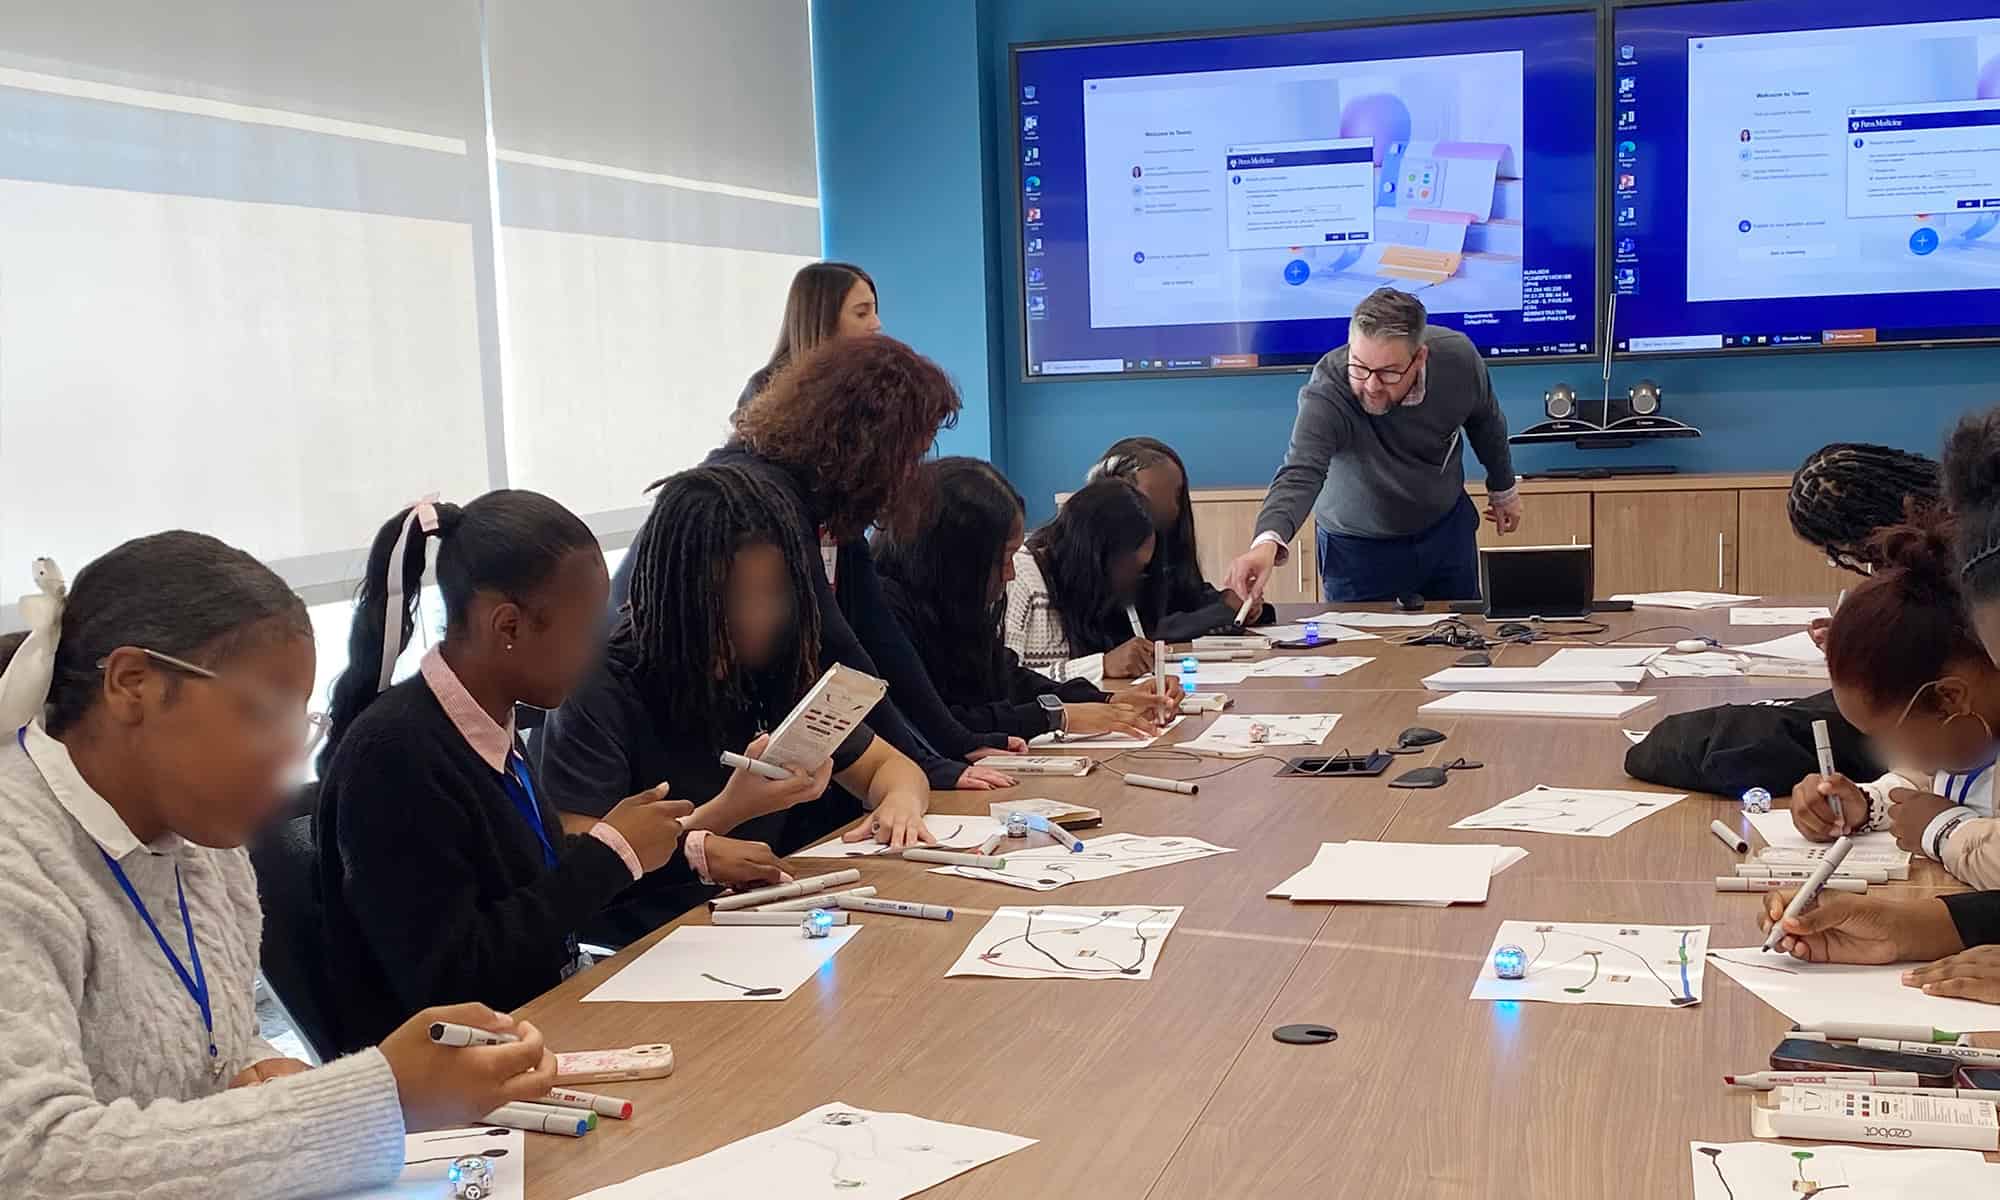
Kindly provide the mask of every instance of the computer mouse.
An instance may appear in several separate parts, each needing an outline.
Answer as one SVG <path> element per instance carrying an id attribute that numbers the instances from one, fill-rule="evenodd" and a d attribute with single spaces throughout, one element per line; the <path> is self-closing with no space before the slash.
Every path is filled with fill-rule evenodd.
<path id="1" fill-rule="evenodd" d="M 1517 622 L 1507 622 L 1498 626 L 1495 631 L 1495 635 L 1502 638 L 1515 638 L 1530 635 L 1533 631 L 1530 625 Z"/>
<path id="2" fill-rule="evenodd" d="M 1425 605 L 1425 600 L 1422 595 L 1414 593 L 1400 594 L 1395 601 L 1397 609 L 1404 612 L 1421 612 Z"/>
<path id="3" fill-rule="evenodd" d="M 1439 731 L 1425 727 L 1410 727 L 1401 732 L 1397 739 L 1397 750 L 1409 750 L 1434 745 L 1445 740 L 1445 735 Z"/>
<path id="4" fill-rule="evenodd" d="M 1462 656 L 1455 661 L 1454 665 L 1460 667 L 1488 667 L 1492 666 L 1490 655 L 1483 652 L 1472 652 Z"/>

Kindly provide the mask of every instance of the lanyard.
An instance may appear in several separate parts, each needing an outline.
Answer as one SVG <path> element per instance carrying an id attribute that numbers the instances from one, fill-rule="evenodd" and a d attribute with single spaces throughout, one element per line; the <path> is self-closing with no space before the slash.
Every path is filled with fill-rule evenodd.
<path id="1" fill-rule="evenodd" d="M 1954 778 L 1963 784 L 1954 802 L 1963 806 L 1973 787 L 1979 778 L 1995 764 L 1988 762 L 1968 773 Z M 1951 795 L 1951 781 L 1947 782 L 1946 797 L 1949 801 L 1955 799 Z"/>
<path id="2" fill-rule="evenodd" d="M 534 833 L 540 845 L 545 866 L 552 868 L 558 863 L 558 857 L 548 837 L 535 793 L 524 764 L 517 753 L 510 753 L 508 770 L 503 777 L 503 785 L 516 809 Z"/>

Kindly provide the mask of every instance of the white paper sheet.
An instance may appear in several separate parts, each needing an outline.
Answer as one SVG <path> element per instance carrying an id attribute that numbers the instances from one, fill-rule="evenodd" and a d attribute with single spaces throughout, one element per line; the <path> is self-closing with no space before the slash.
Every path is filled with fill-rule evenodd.
<path id="1" fill-rule="evenodd" d="M 1419 844 L 1349 840 L 1316 857 L 1313 866 L 1290 882 L 1290 898 L 1298 902 L 1334 901 L 1384 903 L 1484 903 L 1500 847 L 1488 844 Z"/>
<path id="2" fill-rule="evenodd" d="M 1799 833 L 1788 809 L 1775 809 L 1765 813 L 1747 812 L 1743 814 L 1768 847 L 1778 849 L 1804 851 L 1825 849 L 1827 844 L 1812 842 Z M 1887 830 L 1852 835 L 1850 856 L 1865 851 L 1898 850 L 1893 833 Z"/>
<path id="3" fill-rule="evenodd" d="M 1620 646 L 1616 647 L 1565 647 L 1558 650 L 1541 664 L 1541 668 L 1578 669 L 1642 666 L 1655 657 L 1666 652 L 1667 646 Z"/>
<path id="4" fill-rule="evenodd" d="M 1312 862 L 1268 891 L 1267 896 L 1275 898 L 1291 898 L 1293 886 L 1330 860 L 1341 843 L 1322 843 Z M 1501 845 L 1493 847 L 1495 854 L 1490 874 L 1496 876 L 1529 856 L 1527 850 L 1518 847 Z M 1444 901 L 1411 901 L 1410 906 L 1445 907 L 1449 903 Z"/>
<path id="5" fill-rule="evenodd" d="M 1150 738 L 1124 734 L 1102 734 L 1086 736 L 1073 736 L 1061 739 L 1053 732 L 1041 735 L 1031 740 L 1030 745 L 1035 748 L 1047 750 L 1058 750 L 1063 753 L 1084 749 L 1132 749 L 1148 747 L 1179 725 L 1186 718 L 1178 716 L 1162 730 L 1160 735 Z"/>
<path id="6" fill-rule="evenodd" d="M 1049 891 L 1073 883 L 1105 878 L 1151 868 L 1171 865 L 1235 851 L 1191 837 L 1153 836 L 1119 833 L 1086 840 L 1084 852 L 1071 853 L 1058 846 L 1046 846 L 1023 852 L 1005 854 L 1005 868 L 938 866 L 931 872 L 995 882 L 1037 891 Z"/>
<path id="7" fill-rule="evenodd" d="M 1756 946 L 1713 950 L 1711 957 L 1719 969 L 1773 1008 L 1800 1024 L 1841 1021 L 1920 1025 L 1956 1031 L 1976 1031 L 2000 1028 L 2000 1007 L 1975 1001 L 1931 996 L 1900 983 L 1900 976 L 1911 964 L 1872 966 L 1808 963 L 1776 951 L 1764 952 Z"/>
<path id="8" fill-rule="evenodd" d="M 1236 686 L 1255 676 L 1256 670 L 1261 664 L 1256 662 L 1240 661 L 1225 662 L 1201 662 L 1197 664 L 1197 688 Z M 1174 689 L 1180 689 L 1182 685 L 1177 677 L 1171 682 Z"/>
<path id="9" fill-rule="evenodd" d="M 1514 691 L 1548 693 L 1616 693 L 1633 691 L 1645 679 L 1646 670 L 1641 666 L 1619 667 L 1595 666 L 1578 667 L 1546 666 L 1529 668 L 1482 667 L 1453 667 L 1443 669 L 1423 678 L 1422 683 L 1427 690 L 1440 692 L 1471 691 L 1491 692 Z"/>
<path id="10" fill-rule="evenodd" d="M 783 1001 L 830 961 L 860 928 L 853 925 L 835 927 L 826 938 L 807 938 L 795 927 L 745 926 L 685 926 L 677 928 L 583 998 L 585 1002 Z"/>
<path id="11" fill-rule="evenodd" d="M 989 816 L 930 813 L 924 818 L 926 826 L 936 841 L 936 848 L 952 850 L 975 849 L 994 833 L 1004 833 L 1004 823 Z M 889 847 L 873 841 L 846 843 L 837 837 L 797 852 L 794 857 L 819 858 L 866 857 L 879 855 L 887 851 Z"/>
<path id="12" fill-rule="evenodd" d="M 1726 607 L 1761 600 L 1760 596 L 1694 591 L 1667 591 L 1659 592 L 1614 595 L 1610 599 L 1629 601 L 1636 607 L 1647 607 L 1698 610 Z"/>
<path id="13" fill-rule="evenodd" d="M 1656 698 L 1650 695 L 1619 694 L 1613 695 L 1560 693 L 1462 691 L 1448 694 L 1420 706 L 1417 711 L 1422 714 L 1446 716 L 1521 716 L 1590 719 L 1617 719 L 1653 703 Z"/>
<path id="14" fill-rule="evenodd" d="M 1657 677 L 1735 677 L 1745 674 L 1745 660 L 1740 656 L 1716 652 L 1702 652 L 1689 654 L 1666 654 L 1653 659 L 1648 666 L 1649 673 Z"/>
<path id="15" fill-rule="evenodd" d="M 1792 1144 L 1753 1142 L 1690 1142 L 1693 1200 L 1793 1200 L 1829 1192 L 1829 1200 L 1939 1200 L 1944 1197 L 2000 1196 L 2000 1164 L 1987 1163 L 1977 1151 L 1932 1149 L 1876 1149 L 1830 1143 Z"/>
<path id="16" fill-rule="evenodd" d="M 345 1200 L 441 1200 L 452 1195 L 447 1185 L 447 1172 L 455 1158 L 477 1155 L 485 1158 L 491 1170 L 491 1187 L 485 1194 L 493 1200 L 522 1200 L 525 1195 L 524 1134 L 516 1130 L 482 1126 L 405 1135 L 404 1170 L 394 1184 L 344 1195 Z"/>
<path id="17" fill-rule="evenodd" d="M 1371 657 L 1346 656 L 1278 656 L 1250 665 L 1250 678 L 1309 678 L 1338 677 L 1374 661 Z"/>
<path id="18" fill-rule="evenodd" d="M 808 1112 L 795 1119 L 684 1162 L 586 1193 L 575 1200 L 716 1200 L 717 1196 L 807 1200 L 861 1197 L 870 1200 L 902 1200 L 970 1170 L 1035 1144 L 1035 1139 L 896 1113 L 873 1112 L 837 1101 Z"/>
<path id="19" fill-rule="evenodd" d="M 1471 999 L 1676 1008 L 1693 1006 L 1703 997 L 1704 961 L 1709 929 L 1707 925 L 1673 926 L 1512 921 L 1503 921 L 1479 968 Z M 1494 971 L 1494 952 L 1507 944 L 1521 948 L 1529 965 L 1523 980 L 1501 980 Z"/>
<path id="20" fill-rule="evenodd" d="M 1733 608 L 1730 612 L 1730 624 L 1736 626 L 1792 626 L 1805 627 L 1815 620 L 1830 617 L 1830 609 L 1823 607 L 1781 607 Z"/>
<path id="21" fill-rule="evenodd" d="M 1321 625 L 1323 636 L 1329 623 L 1359 630 L 1382 629 L 1422 629 L 1446 621 L 1456 619 L 1454 614 L 1443 613 L 1335 612 L 1330 611 L 1319 615 L 1316 619 Z"/>
<path id="22" fill-rule="evenodd" d="M 1576 789 L 1541 785 L 1452 824 L 1453 829 L 1502 829 L 1573 836 L 1610 837 L 1634 823 L 1687 798 L 1685 794 L 1658 793 L 1597 789 Z"/>
<path id="23" fill-rule="evenodd" d="M 1802 631 L 1772 640 L 1727 648 L 1732 652 L 1778 658 L 1811 663 L 1824 663 L 1824 652 L 1813 643 L 1809 633 Z"/>
<path id="24" fill-rule="evenodd" d="M 1228 714 L 1219 716 L 1197 737 L 1178 744 L 1177 748 L 1191 752 L 1227 755 L 1245 755 L 1259 753 L 1269 747 L 1317 745 L 1327 737 L 1341 718 L 1337 713 L 1311 714 Z M 1263 741 L 1252 740 L 1253 726 L 1263 726 L 1267 732 Z"/>
<path id="25" fill-rule="evenodd" d="M 985 976 L 1018 979 L 1061 979 L 1065 980 L 1150 979 L 1165 942 L 1183 910 L 1180 906 L 1001 906 L 968 945 L 946 976 Z"/>

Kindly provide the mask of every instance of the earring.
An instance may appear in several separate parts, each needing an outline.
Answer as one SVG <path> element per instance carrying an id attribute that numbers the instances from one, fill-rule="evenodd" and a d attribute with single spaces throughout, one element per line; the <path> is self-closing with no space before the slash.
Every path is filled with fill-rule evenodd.
<path id="1" fill-rule="evenodd" d="M 512 643 L 508 643 L 505 647 L 506 652 L 510 652 L 514 649 L 514 645 Z"/>
<path id="2" fill-rule="evenodd" d="M 1974 712 L 1950 713 L 1942 724 L 1946 727 L 1954 721 L 1961 718 L 1968 717 L 1978 721 L 1985 730 L 1988 741 L 1993 741 L 1993 733 L 1991 725 L 1982 716 Z"/>

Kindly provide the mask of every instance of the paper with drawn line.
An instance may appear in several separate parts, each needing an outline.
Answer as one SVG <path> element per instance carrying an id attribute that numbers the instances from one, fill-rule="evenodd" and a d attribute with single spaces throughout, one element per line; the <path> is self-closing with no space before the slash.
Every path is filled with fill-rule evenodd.
<path id="1" fill-rule="evenodd" d="M 484 1194 L 490 1200 L 521 1200 L 525 1195 L 524 1135 L 522 1131 L 486 1126 L 432 1131 L 405 1135 L 403 1171 L 396 1181 L 383 1187 L 343 1194 L 347 1200 L 440 1200 L 453 1194 L 447 1184 L 447 1172 L 457 1158 L 477 1156 L 485 1159 L 492 1173 Z"/>
<path id="2" fill-rule="evenodd" d="M 860 929 L 855 925 L 834 927 L 826 938 L 805 938 L 798 926 L 725 926 L 689 925 L 674 930 L 584 997 L 584 1002 L 783 1001 L 822 968 Z"/>
<path id="3" fill-rule="evenodd" d="M 1004 833 L 1005 823 L 989 816 L 930 813 L 924 817 L 924 822 L 934 841 L 936 848 L 960 851 L 976 849 L 995 833 Z M 865 857 L 880 855 L 890 848 L 872 840 L 847 844 L 836 837 L 795 853 L 794 857 L 817 858 Z"/>
<path id="4" fill-rule="evenodd" d="M 1828 1143 L 1748 1142 L 1690 1142 L 1693 1200 L 1797 1200 L 1823 1194 L 1830 1200 L 1936 1200 L 1940 1197 L 2000 1196 L 2000 1164 L 1990 1164 L 1976 1151 L 1936 1149 L 1875 1149 Z"/>
<path id="5" fill-rule="evenodd" d="M 1719 969 L 1768 1005 L 1803 1026 L 1834 1022 L 1922 1025 L 1954 1031 L 1979 1031 L 2000 1028 L 2000 1007 L 1976 1001 L 1934 996 L 1901 984 L 1901 975 L 1912 963 L 1871 966 L 1806 962 L 1777 951 L 1765 952 L 1757 946 L 1712 950 L 1711 957 Z"/>
<path id="6" fill-rule="evenodd" d="M 1453 829 L 1482 830 L 1499 829 L 1589 837 L 1610 837 L 1634 823 L 1687 798 L 1685 794 L 1659 793 L 1605 789 L 1580 789 L 1538 786 L 1452 824 Z"/>

